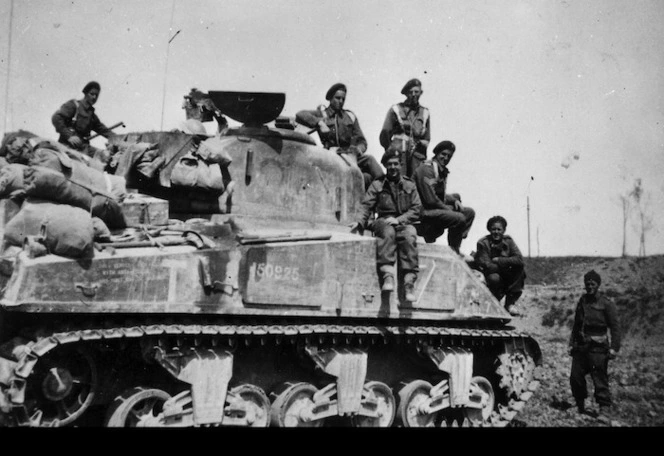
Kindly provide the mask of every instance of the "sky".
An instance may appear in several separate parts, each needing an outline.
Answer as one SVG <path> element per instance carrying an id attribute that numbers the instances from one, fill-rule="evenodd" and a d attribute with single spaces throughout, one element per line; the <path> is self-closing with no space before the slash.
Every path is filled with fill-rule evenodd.
<path id="1" fill-rule="evenodd" d="M 448 190 L 460 193 L 464 204 L 476 210 L 477 218 L 461 251 L 471 253 L 477 240 L 487 234 L 486 220 L 500 214 L 508 220 L 507 230 L 526 256 L 621 256 L 625 234 L 627 255 L 639 255 L 640 233 L 636 204 L 624 229 L 622 201 L 640 178 L 643 191 L 640 208 L 650 223 L 644 239 L 645 254 L 664 254 L 664 30 L 664 2 L 660 0 L 399 0 L 337 0 L 333 2 L 245 0 L 0 0 L 0 126 L 4 132 L 25 129 L 42 136 L 57 139 L 50 115 L 66 100 L 82 97 L 81 89 L 89 80 L 97 80 L 103 88 L 95 111 L 107 126 L 123 120 L 127 127 L 117 132 L 176 129 L 184 119 L 182 97 L 192 89 L 286 93 L 283 115 L 292 116 L 300 109 L 313 109 L 324 101 L 329 86 L 342 81 L 348 88 L 345 108 L 355 112 L 368 143 L 368 152 L 380 158 L 383 152 L 377 138 L 389 107 L 405 98 L 399 91 L 410 78 L 419 78 L 424 86 L 420 103 L 431 110 L 431 149 L 442 140 L 452 140 L 458 148 L 449 166 Z"/>

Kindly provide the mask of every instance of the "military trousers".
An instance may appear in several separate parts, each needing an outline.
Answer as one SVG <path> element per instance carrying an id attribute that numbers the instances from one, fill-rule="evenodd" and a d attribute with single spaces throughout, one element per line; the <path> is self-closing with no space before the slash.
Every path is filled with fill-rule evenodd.
<path id="1" fill-rule="evenodd" d="M 448 245 L 458 253 L 463 239 L 466 238 L 475 218 L 475 210 L 469 207 L 464 207 L 462 211 L 460 212 L 449 209 L 425 209 L 423 212 L 420 225 L 418 229 L 419 234 L 424 237 L 426 242 L 433 242 L 444 233 L 445 229 L 448 229 Z"/>
<path id="2" fill-rule="evenodd" d="M 398 258 L 399 267 L 404 273 L 409 272 L 417 273 L 419 270 L 419 260 L 417 246 L 417 233 L 415 229 L 412 225 L 404 225 L 392 226 L 385 222 L 385 218 L 378 218 L 374 223 L 373 231 L 376 238 L 376 259 L 378 266 L 387 265 L 394 265 Z"/>
<path id="3" fill-rule="evenodd" d="M 373 180 L 383 177 L 384 173 L 382 168 L 374 156 L 365 153 L 358 156 L 357 161 L 358 166 L 363 174 L 365 186 L 366 191 Z"/>
<path id="4" fill-rule="evenodd" d="M 508 301 L 514 302 L 522 295 L 526 275 L 523 265 L 516 265 L 504 266 L 498 265 L 498 272 L 492 273 L 486 273 L 485 277 L 487 285 L 492 294 L 499 300 L 506 296 Z"/>
<path id="5" fill-rule="evenodd" d="M 600 348 L 594 349 L 579 349 L 573 353 L 570 377 L 570 383 L 572 394 L 576 401 L 577 405 L 582 403 L 588 396 L 586 377 L 589 373 L 594 385 L 594 397 L 596 402 L 601 406 L 610 406 L 612 402 L 609 386 L 608 369 L 608 360 L 609 362 L 608 349 Z"/>

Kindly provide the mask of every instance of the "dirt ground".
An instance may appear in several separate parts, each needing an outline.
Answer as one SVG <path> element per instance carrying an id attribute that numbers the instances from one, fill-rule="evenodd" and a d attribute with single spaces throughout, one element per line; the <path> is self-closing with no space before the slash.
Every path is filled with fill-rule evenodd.
<path id="1" fill-rule="evenodd" d="M 516 419 L 514 426 L 537 427 L 643 427 L 664 426 L 664 317 L 664 256 L 618 258 L 574 257 L 526 258 L 527 281 L 524 293 L 519 303 L 523 316 L 516 318 L 510 323 L 517 328 L 531 333 L 539 343 L 543 354 L 543 364 L 537 369 L 536 376 L 541 384 L 535 395 Z M 609 419 L 579 414 L 570 391 L 569 376 L 571 357 L 566 353 L 576 303 L 583 292 L 583 274 L 591 269 L 597 271 L 603 277 L 600 291 L 613 299 L 616 304 L 623 333 L 623 345 L 616 359 L 609 364 L 610 387 L 614 402 L 614 409 Z M 593 398 L 592 382 L 588 376 L 589 390 L 588 407 L 593 414 L 598 408 Z"/>

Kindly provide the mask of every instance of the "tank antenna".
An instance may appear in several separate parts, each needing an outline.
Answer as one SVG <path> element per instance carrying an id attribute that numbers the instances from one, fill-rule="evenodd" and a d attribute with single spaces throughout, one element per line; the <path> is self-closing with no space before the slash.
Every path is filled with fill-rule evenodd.
<path id="1" fill-rule="evenodd" d="M 9 101 L 10 72 L 11 58 L 12 36 L 12 31 L 13 27 L 12 25 L 14 0 L 11 0 L 10 5 L 9 23 L 8 40 L 7 74 L 6 84 L 5 107 L 4 128 L 3 132 L 6 133 L 7 131 L 8 109 L 10 104 Z"/>
<path id="2" fill-rule="evenodd" d="M 164 77 L 163 85 L 162 102 L 161 122 L 160 126 L 160 130 L 163 130 L 163 126 L 165 105 L 166 90 L 167 82 L 167 75 L 170 45 L 173 40 L 180 32 L 179 29 L 169 40 L 167 44 L 167 48 L 165 64 Z M 171 16 L 170 20 L 169 33 L 172 30 L 176 0 L 173 0 L 172 7 Z"/>

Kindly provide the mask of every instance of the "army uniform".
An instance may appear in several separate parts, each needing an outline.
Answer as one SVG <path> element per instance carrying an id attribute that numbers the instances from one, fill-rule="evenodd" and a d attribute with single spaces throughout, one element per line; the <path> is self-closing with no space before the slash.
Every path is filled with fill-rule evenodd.
<path id="1" fill-rule="evenodd" d="M 423 206 L 421 222 L 417 232 L 424 238 L 427 243 L 432 243 L 448 229 L 448 245 L 458 253 L 463 239 L 467 236 L 475 217 L 475 211 L 469 207 L 463 207 L 461 212 L 454 210 L 455 201 L 461 201 L 460 194 L 446 194 L 446 188 L 447 178 L 449 171 L 447 167 L 440 164 L 437 159 L 424 162 L 415 172 L 413 178 L 416 184 Z"/>
<path id="2" fill-rule="evenodd" d="M 584 401 L 587 395 L 586 375 L 590 374 L 594 385 L 594 397 L 600 408 L 611 407 L 612 401 L 609 387 L 608 364 L 610 357 L 610 348 L 615 354 L 620 350 L 621 338 L 615 303 L 598 293 L 594 295 L 585 294 L 579 300 L 577 306 L 569 344 L 572 357 L 572 364 L 570 376 L 570 382 L 572 393 L 580 410 L 582 410 Z M 607 331 L 610 330 L 610 339 Z"/>
<path id="3" fill-rule="evenodd" d="M 504 235 L 502 241 L 494 245 L 490 234 L 477 241 L 475 263 L 479 269 L 484 274 L 488 287 L 494 296 L 499 300 L 506 295 L 505 307 L 508 308 L 516 302 L 522 293 L 526 276 L 522 254 L 513 239 L 508 235 Z M 497 257 L 497 263 L 491 260 Z"/>
<path id="4" fill-rule="evenodd" d="M 384 173 L 376 159 L 371 155 L 366 153 L 367 149 L 367 142 L 359 124 L 357 117 L 352 111 L 344 109 L 337 111 L 330 106 L 326 107 L 322 106 L 315 110 L 303 110 L 296 113 L 296 122 L 311 128 L 316 128 L 322 119 L 329 129 L 329 133 L 323 135 L 319 130 L 319 135 L 322 145 L 327 149 L 334 147 L 339 148 L 338 153 L 350 153 L 355 154 L 358 166 L 363 173 L 366 190 L 373 180 L 383 177 Z M 347 91 L 343 84 L 335 84 L 327 92 L 326 97 L 329 101 L 337 90 Z"/>
<path id="5" fill-rule="evenodd" d="M 429 109 L 421 105 L 409 106 L 403 102 L 392 106 L 387 113 L 379 137 L 380 143 L 386 150 L 392 143 L 404 153 L 404 160 L 402 164 L 402 176 L 411 177 L 419 165 L 426 160 L 427 150 L 430 140 Z M 410 149 L 412 144 L 412 152 Z"/>
<path id="6" fill-rule="evenodd" d="M 83 100 L 77 100 L 73 99 L 64 103 L 52 116 L 52 123 L 59 134 L 59 142 L 69 147 L 72 147 L 68 141 L 71 136 L 78 136 L 82 141 L 82 145 L 79 150 L 85 151 L 90 155 L 94 155 L 88 151 L 97 149 L 91 147 L 88 138 L 93 131 L 104 137 L 108 137 L 111 132 L 99 119 L 95 112 L 95 108 Z"/>
<path id="7" fill-rule="evenodd" d="M 383 272 L 389 271 L 397 260 L 397 249 L 400 270 L 411 277 L 404 280 L 414 282 L 419 271 L 419 261 L 416 243 L 417 235 L 413 223 L 419 220 L 421 205 L 420 199 L 415 184 L 408 178 L 401 176 L 398 181 L 392 182 L 385 177 L 373 181 L 366 193 L 361 208 L 359 223 L 362 228 L 366 227 L 371 215 L 376 212 L 377 217 L 373 224 L 373 231 L 376 237 L 376 258 L 379 269 Z M 396 227 L 389 224 L 384 220 L 388 217 L 395 217 L 399 223 Z"/>

